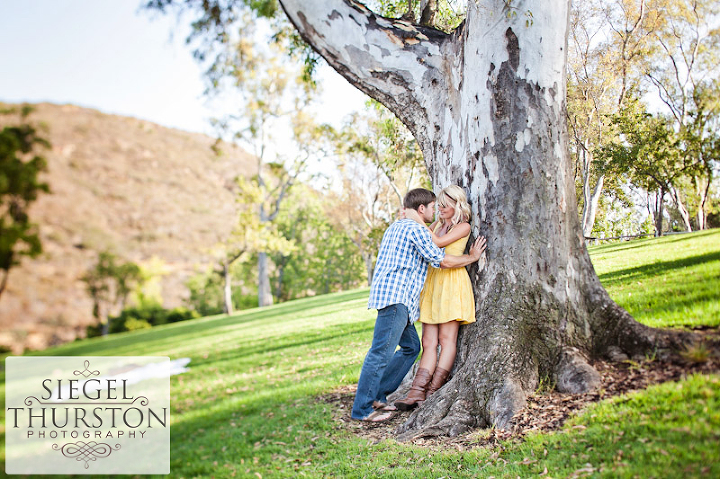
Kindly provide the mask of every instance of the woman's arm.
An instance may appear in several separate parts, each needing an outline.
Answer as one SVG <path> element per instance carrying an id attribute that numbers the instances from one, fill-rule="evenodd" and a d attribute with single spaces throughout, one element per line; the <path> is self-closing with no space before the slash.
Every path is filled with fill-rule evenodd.
<path id="1" fill-rule="evenodd" d="M 480 267 L 480 271 L 484 268 L 486 261 L 486 255 L 484 254 L 486 249 L 486 239 L 480 235 L 476 240 L 470 249 L 469 253 L 461 256 L 445 255 L 445 256 L 440 265 L 441 268 L 454 268 L 463 267 L 474 262 L 481 260 Z"/>
<path id="2" fill-rule="evenodd" d="M 444 235 L 440 237 L 433 233 L 432 234 L 432 238 L 434 243 L 439 247 L 444 247 L 470 234 L 470 227 L 469 223 L 464 222 L 459 224 L 454 227 Z"/>

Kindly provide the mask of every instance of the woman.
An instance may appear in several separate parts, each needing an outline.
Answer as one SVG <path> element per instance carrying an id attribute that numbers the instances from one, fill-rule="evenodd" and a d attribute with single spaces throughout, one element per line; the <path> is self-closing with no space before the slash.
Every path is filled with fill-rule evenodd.
<path id="1" fill-rule="evenodd" d="M 410 390 L 405 398 L 395 402 L 395 406 L 401 410 L 410 410 L 417 406 L 445 383 L 454 363 L 456 353 L 457 333 L 461 324 L 468 324 L 475 321 L 475 302 L 471 283 L 466 268 L 440 269 L 430 267 L 420 298 L 420 321 L 423 325 L 422 334 L 422 354 L 417 372 Z M 455 255 L 463 255 L 470 233 L 470 208 L 464 191 L 458 186 L 453 185 L 442 190 L 437 199 L 439 210 L 438 220 L 430 226 L 434 243 L 440 247 L 445 247 L 446 254 Z M 440 358 L 436 358 L 438 342 L 441 347 Z"/>

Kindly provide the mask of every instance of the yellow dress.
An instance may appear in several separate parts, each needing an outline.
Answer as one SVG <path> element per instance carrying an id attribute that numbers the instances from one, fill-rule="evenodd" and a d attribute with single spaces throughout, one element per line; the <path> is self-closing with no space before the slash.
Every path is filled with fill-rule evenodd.
<path id="1" fill-rule="evenodd" d="M 428 324 L 440 324 L 452 321 L 459 321 L 463 324 L 468 324 L 476 321 L 475 316 L 475 300 L 470 279 L 465 267 L 440 269 L 429 266 L 428 272 L 420 298 L 420 322 Z M 465 236 L 446 246 L 445 250 L 446 254 L 458 256 L 463 255 L 469 236 Z M 439 230 L 439 223 L 434 230 Z"/>

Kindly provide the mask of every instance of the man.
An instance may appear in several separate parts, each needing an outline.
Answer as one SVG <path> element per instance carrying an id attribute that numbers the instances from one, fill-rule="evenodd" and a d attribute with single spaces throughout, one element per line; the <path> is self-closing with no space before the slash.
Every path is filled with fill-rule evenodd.
<path id="1" fill-rule="evenodd" d="M 475 241 L 468 254 L 460 256 L 445 255 L 444 250 L 434 245 L 429 229 L 424 225 L 434 219 L 435 194 L 429 190 L 418 188 L 408 192 L 403 201 L 407 217 L 394 222 L 386 231 L 382 239 L 371 287 L 368 308 L 378 309 L 372 344 L 363 363 L 351 416 L 353 419 L 374 422 L 384 421 L 393 416 L 391 412 L 373 408 L 386 402 L 386 395 L 394 391 L 412 366 L 420 351 L 420 342 L 413 323 L 419 318 L 419 298 L 427 273 L 428 264 L 434 267 L 452 268 L 463 267 L 479 260 L 485 249 L 486 240 L 482 236 Z"/>

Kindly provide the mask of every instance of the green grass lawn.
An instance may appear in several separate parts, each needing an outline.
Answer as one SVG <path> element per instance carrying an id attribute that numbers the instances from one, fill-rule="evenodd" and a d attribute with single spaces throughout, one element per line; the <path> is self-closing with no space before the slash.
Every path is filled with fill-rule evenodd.
<path id="1" fill-rule="evenodd" d="M 694 376 L 682 382 L 654 386 L 645 391 L 595 404 L 556 433 L 531 435 L 522 443 L 508 442 L 499 447 L 464 451 L 431 449 L 388 441 L 372 444 L 335 424 L 330 404 L 316 400 L 320 395 L 357 381 L 360 365 L 369 345 L 375 313 L 366 309 L 367 288 L 286 303 L 259 310 L 249 310 L 229 317 L 216 316 L 129 333 L 77 342 L 46 350 L 41 355 L 151 355 L 191 358 L 189 372 L 172 377 L 172 477 L 181 477 L 463 477 L 529 477 L 547 472 L 544 477 L 590 476 L 595 477 L 720 477 L 720 376 Z M 599 275 L 613 297 L 641 321 L 656 326 L 718 325 L 720 305 L 720 231 L 593 247 L 590 251 Z M 2 437 L 4 444 L 4 411 Z"/>
<path id="2" fill-rule="evenodd" d="M 693 327 L 705 325 L 717 327 L 720 323 L 720 229 L 696 233 L 674 235 L 656 239 L 646 239 L 591 247 L 590 252 L 597 274 L 612 298 L 639 321 L 652 327 Z"/>

